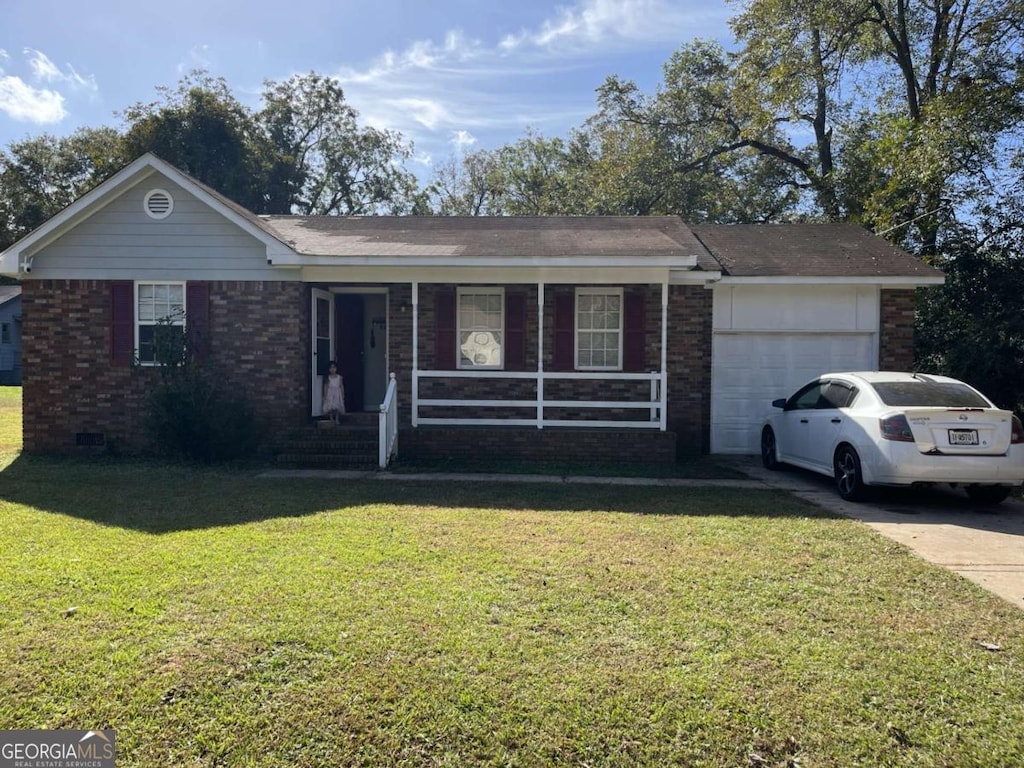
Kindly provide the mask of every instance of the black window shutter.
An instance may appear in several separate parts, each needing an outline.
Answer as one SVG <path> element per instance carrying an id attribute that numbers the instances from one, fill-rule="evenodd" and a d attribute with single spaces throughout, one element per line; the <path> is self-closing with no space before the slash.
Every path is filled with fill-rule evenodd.
<path id="1" fill-rule="evenodd" d="M 645 370 L 645 341 L 646 319 L 645 311 L 646 297 L 645 293 L 641 291 L 630 291 L 623 294 L 623 371 L 630 372 L 641 372 Z"/>
<path id="2" fill-rule="evenodd" d="M 204 282 L 187 282 L 186 287 L 186 326 L 190 348 L 194 359 L 201 362 L 207 359 L 210 350 L 209 285 Z"/>
<path id="3" fill-rule="evenodd" d="M 522 371 L 526 369 L 526 296 L 522 293 L 507 293 L 505 300 L 505 347 L 504 366 L 506 370 L 515 371 Z"/>
<path id="4" fill-rule="evenodd" d="M 570 371 L 574 369 L 574 328 L 575 324 L 574 313 L 574 294 L 570 292 L 555 293 L 554 300 L 554 332 L 553 355 L 553 368 L 557 371 Z"/>
<path id="5" fill-rule="evenodd" d="M 435 370 L 454 370 L 456 366 L 456 296 L 454 288 L 438 287 L 435 296 Z"/>
<path id="6" fill-rule="evenodd" d="M 130 281 L 112 281 L 110 285 L 111 318 L 110 333 L 110 354 L 112 364 L 116 366 L 129 366 L 132 362 L 134 351 L 134 284 Z"/>

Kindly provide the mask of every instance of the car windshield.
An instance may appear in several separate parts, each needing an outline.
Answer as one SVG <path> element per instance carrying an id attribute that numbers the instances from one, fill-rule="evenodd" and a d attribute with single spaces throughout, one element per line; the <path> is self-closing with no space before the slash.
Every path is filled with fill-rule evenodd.
<path id="1" fill-rule="evenodd" d="M 977 393 L 962 383 L 953 383 L 917 380 L 913 381 L 876 382 L 872 385 L 885 405 L 894 406 L 945 407 L 954 408 L 987 408 L 991 405 Z"/>

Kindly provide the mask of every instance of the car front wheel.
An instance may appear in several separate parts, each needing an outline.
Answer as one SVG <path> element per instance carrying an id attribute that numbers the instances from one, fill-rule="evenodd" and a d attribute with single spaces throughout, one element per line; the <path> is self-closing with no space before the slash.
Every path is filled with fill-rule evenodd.
<path id="1" fill-rule="evenodd" d="M 777 446 L 774 432 L 771 427 L 763 427 L 761 438 L 761 455 L 763 466 L 767 469 L 774 471 L 781 469 L 781 462 L 778 461 L 777 454 Z"/>
<path id="2" fill-rule="evenodd" d="M 978 486 L 967 486 L 965 490 L 970 500 L 976 504 L 985 505 L 993 505 L 998 504 L 1005 500 L 1009 495 L 1011 490 L 1009 486 Z"/>
<path id="3" fill-rule="evenodd" d="M 836 452 L 834 459 L 834 476 L 838 493 L 844 500 L 853 501 L 863 501 L 867 494 L 863 479 L 860 459 L 855 450 L 847 445 L 842 445 Z"/>

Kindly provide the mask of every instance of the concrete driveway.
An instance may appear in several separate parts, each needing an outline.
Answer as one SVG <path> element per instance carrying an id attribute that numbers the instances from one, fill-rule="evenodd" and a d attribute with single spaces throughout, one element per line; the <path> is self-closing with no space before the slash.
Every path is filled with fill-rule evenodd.
<path id="1" fill-rule="evenodd" d="M 1024 609 L 1024 502 L 1009 499 L 995 507 L 983 507 L 972 504 L 963 492 L 950 489 L 880 489 L 872 502 L 852 503 L 843 501 L 838 495 L 830 478 L 794 468 L 773 472 L 763 469 L 759 458 L 743 458 L 734 462 L 737 469 L 771 487 L 783 489 L 836 513 L 861 521 L 886 536 L 906 546 L 928 561 L 944 566 L 1000 596 L 1019 608 Z"/>

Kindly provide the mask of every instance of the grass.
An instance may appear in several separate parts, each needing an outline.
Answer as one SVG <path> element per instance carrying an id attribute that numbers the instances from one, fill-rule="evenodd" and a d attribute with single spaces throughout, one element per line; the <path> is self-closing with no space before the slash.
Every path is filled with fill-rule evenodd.
<path id="1" fill-rule="evenodd" d="M 120 766 L 379 765 L 1016 766 L 1024 752 L 1024 613 L 946 571 L 930 566 L 861 526 L 780 493 L 729 490 L 383 482 L 264 480 L 252 474 L 153 464 L 60 461 L 9 454 L 0 478 L 0 590 L 0 721 L 4 728 L 117 728 Z M 0 409 L 0 445 L 10 441 L 4 402 Z"/>

